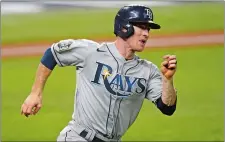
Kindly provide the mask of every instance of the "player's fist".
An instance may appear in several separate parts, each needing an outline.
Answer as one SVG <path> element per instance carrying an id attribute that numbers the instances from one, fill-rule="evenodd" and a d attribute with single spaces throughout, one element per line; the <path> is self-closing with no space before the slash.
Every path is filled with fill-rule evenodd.
<path id="1" fill-rule="evenodd" d="M 163 62 L 161 64 L 161 71 L 164 76 L 168 79 L 171 79 L 175 73 L 176 72 L 177 64 L 177 60 L 175 55 L 166 55 L 164 56 L 163 57 Z"/>
<path id="2" fill-rule="evenodd" d="M 34 115 L 39 111 L 42 106 L 42 94 L 40 95 L 36 95 L 38 94 L 31 93 L 26 99 L 22 105 L 21 108 L 21 114 L 26 116 L 27 118 L 30 115 Z"/>

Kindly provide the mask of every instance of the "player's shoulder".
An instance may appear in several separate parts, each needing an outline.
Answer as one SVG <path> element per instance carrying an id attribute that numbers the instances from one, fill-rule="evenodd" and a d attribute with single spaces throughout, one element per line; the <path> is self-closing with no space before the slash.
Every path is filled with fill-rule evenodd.
<path id="1" fill-rule="evenodd" d="M 100 44 L 97 42 L 92 40 L 86 39 L 78 39 L 77 42 L 79 42 L 86 43 L 89 47 L 91 45 L 92 46 L 96 46 L 97 48 Z"/>
<path id="2" fill-rule="evenodd" d="M 54 43 L 53 43 L 52 47 L 56 50 L 64 51 L 65 50 L 69 50 L 74 48 L 81 47 L 85 48 L 86 46 L 86 48 L 89 47 L 97 48 L 99 45 L 100 44 L 92 40 L 86 39 L 62 39 L 64 40 L 60 40 Z"/>
<path id="3" fill-rule="evenodd" d="M 64 39 L 62 40 L 61 40 L 57 42 L 56 43 L 56 44 L 61 45 L 67 45 L 72 46 L 76 45 L 77 46 L 78 45 L 83 46 L 81 45 L 85 46 L 92 45 L 99 46 L 99 43 L 92 40 L 86 39 Z"/>

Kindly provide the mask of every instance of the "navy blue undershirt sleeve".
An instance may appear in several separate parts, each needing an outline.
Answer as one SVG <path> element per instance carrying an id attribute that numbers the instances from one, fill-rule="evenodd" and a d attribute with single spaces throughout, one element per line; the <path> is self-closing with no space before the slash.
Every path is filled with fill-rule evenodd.
<path id="1" fill-rule="evenodd" d="M 45 52 L 41 60 L 41 63 L 46 67 L 51 70 L 53 70 L 57 63 L 51 51 L 51 48 L 48 48 Z"/>
<path id="2" fill-rule="evenodd" d="M 177 97 L 176 100 L 175 104 L 171 106 L 167 106 L 167 105 L 163 103 L 162 98 L 161 97 L 157 99 L 156 103 L 157 107 L 162 113 L 170 116 L 175 112 L 176 109 Z"/>

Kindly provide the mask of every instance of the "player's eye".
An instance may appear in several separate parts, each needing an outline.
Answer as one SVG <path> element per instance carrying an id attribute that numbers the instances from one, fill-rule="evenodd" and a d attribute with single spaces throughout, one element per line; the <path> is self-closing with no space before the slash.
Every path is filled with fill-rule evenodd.
<path id="1" fill-rule="evenodd" d="M 134 24 L 134 26 L 141 28 L 141 29 L 150 31 L 150 28 L 148 24 Z"/>

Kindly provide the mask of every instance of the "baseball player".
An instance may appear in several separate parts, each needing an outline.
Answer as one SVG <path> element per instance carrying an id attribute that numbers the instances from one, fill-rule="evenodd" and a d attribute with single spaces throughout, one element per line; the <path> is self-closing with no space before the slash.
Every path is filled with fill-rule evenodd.
<path id="1" fill-rule="evenodd" d="M 129 5 L 121 8 L 115 16 L 114 31 L 117 39 L 113 42 L 105 42 L 100 44 L 90 40 L 84 39 L 66 39 L 53 44 L 44 54 L 38 67 L 35 80 L 31 92 L 22 105 L 21 109 L 21 113 L 27 116 L 36 114 L 40 109 L 42 105 L 42 95 L 43 89 L 48 78 L 56 65 L 61 67 L 72 66 L 76 66 L 77 80 L 75 99 L 74 112 L 71 120 L 65 128 L 59 134 L 57 141 L 91 141 L 95 142 L 112 141 L 120 141 L 122 137 L 138 116 L 144 100 L 147 99 L 152 102 L 163 114 L 171 116 L 175 111 L 177 99 L 176 92 L 173 83 L 173 77 L 176 71 L 176 55 L 164 55 L 160 70 L 154 63 L 140 58 L 134 53 L 143 51 L 146 43 L 149 37 L 149 31 L 152 29 L 160 29 L 160 25 L 153 22 L 153 13 L 151 9 L 142 5 Z"/>

